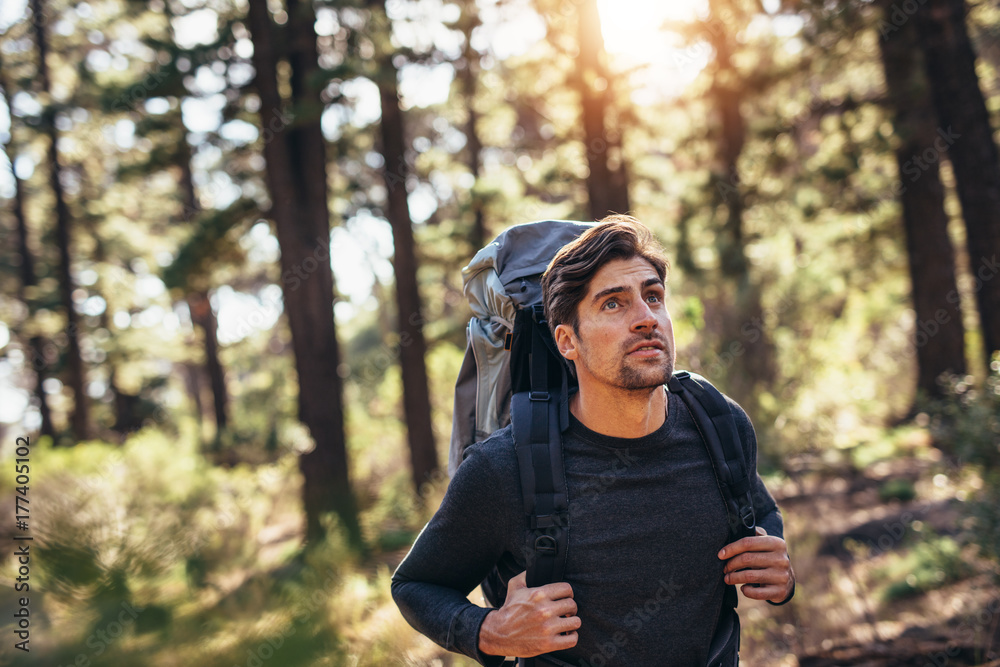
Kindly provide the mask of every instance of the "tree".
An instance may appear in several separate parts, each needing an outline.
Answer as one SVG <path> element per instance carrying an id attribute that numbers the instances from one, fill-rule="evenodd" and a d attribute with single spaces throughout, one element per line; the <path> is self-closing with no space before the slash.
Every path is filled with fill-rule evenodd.
<path id="1" fill-rule="evenodd" d="M 74 438 L 78 441 L 89 438 L 89 408 L 85 385 L 85 374 L 80 346 L 81 324 L 74 303 L 73 294 L 76 287 L 71 268 L 71 236 L 72 218 L 62 186 L 62 168 L 60 162 L 58 146 L 58 131 L 56 127 L 56 106 L 52 96 L 52 88 L 47 61 L 48 45 L 46 18 L 41 0 L 31 0 L 32 18 L 34 24 L 40 86 L 47 99 L 43 112 L 42 126 L 49 139 L 48 157 L 50 173 L 50 185 L 55 201 L 56 227 L 56 239 L 59 252 L 59 275 L 60 293 L 63 307 L 66 312 L 68 345 L 67 354 L 67 364 L 68 384 L 74 396 L 74 407 L 71 418 L 71 426 Z"/>
<path id="2" fill-rule="evenodd" d="M 284 307 L 290 326 L 299 385 L 299 417 L 312 434 L 316 447 L 300 456 L 308 544 L 315 544 L 327 534 L 321 517 L 332 511 L 338 516 L 350 542 L 358 547 L 362 543 L 355 501 L 350 487 L 343 403 L 343 383 L 339 372 L 340 352 L 333 312 L 334 290 L 329 248 L 330 223 L 327 196 L 325 143 L 320 126 L 321 103 L 315 85 L 320 74 L 317 57 L 314 13 L 310 3 L 288 0 L 285 34 L 290 75 L 290 97 L 287 102 L 280 95 L 278 66 L 282 56 L 277 47 L 270 13 L 264 1 L 249 2 L 248 21 L 254 48 L 255 83 L 260 99 L 259 111 L 271 211 L 280 245 Z"/>
<path id="3" fill-rule="evenodd" d="M 938 160 L 922 161 L 922 169 L 915 166 L 924 155 L 938 153 L 934 143 L 942 141 L 935 127 L 934 111 L 923 66 L 917 27 L 911 23 L 905 23 L 894 33 L 882 33 L 879 43 L 895 134 L 898 141 L 895 152 L 901 186 L 899 191 L 912 287 L 912 300 L 916 317 L 915 344 L 918 368 L 917 391 L 928 397 L 938 397 L 943 393 L 937 379 L 944 373 L 964 374 L 966 368 L 964 352 L 964 329 L 956 281 L 954 249 L 948 234 L 949 219 L 944 207 L 945 193 L 940 177 Z M 891 13 L 891 2 L 881 0 L 882 10 L 887 19 Z"/>
<path id="4" fill-rule="evenodd" d="M 11 165 L 11 174 L 15 189 L 12 211 L 17 227 L 21 279 L 18 288 L 18 297 L 28 308 L 29 318 L 34 313 L 33 299 L 29 298 L 29 291 L 37 285 L 35 262 L 29 243 L 29 229 L 26 218 L 24 185 L 14 169 L 16 157 L 13 147 L 13 118 L 7 141 L 3 144 L 3 149 Z M 34 394 L 38 402 L 41 420 L 40 435 L 54 438 L 55 432 L 47 397 L 43 387 L 45 363 L 45 340 L 39 333 L 31 333 L 29 337 L 30 356 L 35 372 Z M 3 74 L 2 54 L 0 54 L 0 98 L 9 111 L 10 87 Z"/>
<path id="5" fill-rule="evenodd" d="M 385 12 L 385 0 L 369 0 L 377 69 L 374 74 L 381 100 L 380 148 L 384 161 L 384 175 L 387 191 L 386 213 L 393 230 L 396 297 L 399 339 L 399 353 L 402 376 L 404 411 L 410 449 L 413 482 L 417 493 L 439 467 L 431 420 L 431 410 L 428 392 L 428 379 L 425 361 L 426 345 L 423 333 L 423 318 L 417 278 L 417 263 L 407 189 L 408 170 L 403 116 L 399 103 L 397 70 L 389 43 L 390 24 Z"/>
<path id="6" fill-rule="evenodd" d="M 709 9 L 714 21 L 705 22 L 703 26 L 714 53 L 714 59 L 711 65 L 712 80 L 708 94 L 715 121 L 716 158 L 710 179 L 716 212 L 725 216 L 715 235 L 721 274 L 731 289 L 731 303 L 723 306 L 720 355 L 733 361 L 726 364 L 729 381 L 726 386 L 752 414 L 758 402 L 758 387 L 768 387 L 774 378 L 774 350 L 763 319 L 760 287 L 750 274 L 750 268 L 745 249 L 744 214 L 745 204 L 739 176 L 739 160 L 747 138 L 747 126 L 739 105 L 748 91 L 744 86 L 744 78 L 732 60 L 737 47 L 738 26 L 720 21 L 719 17 L 742 17 L 738 6 L 728 0 L 710 0 Z"/>
<path id="7" fill-rule="evenodd" d="M 627 213 L 630 209 L 627 178 L 620 146 L 620 135 L 616 138 L 609 128 L 608 118 L 610 105 L 612 78 L 609 73 L 596 0 L 584 0 L 580 5 L 577 26 L 578 45 L 580 50 L 579 67 L 574 76 L 574 84 L 581 94 L 581 110 L 584 133 L 584 144 L 588 162 L 587 190 L 591 217 L 596 221 L 611 213 Z M 617 165 L 612 165 L 609 158 L 613 148 L 619 156 Z"/>
<path id="8" fill-rule="evenodd" d="M 464 43 L 461 64 L 455 68 L 461 84 L 462 101 L 466 113 L 465 126 L 467 163 L 469 171 L 475 180 L 470 192 L 470 204 L 473 222 L 470 238 L 470 244 L 474 250 L 483 247 L 487 241 L 487 227 L 485 222 L 483 197 L 477 188 L 481 174 L 481 161 L 482 143 L 477 125 L 479 121 L 479 114 L 475 105 L 480 55 L 472 45 L 472 33 L 481 22 L 475 1 L 465 1 L 462 6 L 462 14 L 458 26 L 464 38 Z"/>
<path id="9" fill-rule="evenodd" d="M 997 276 L 1000 250 L 1000 161 L 987 109 L 976 72 L 976 57 L 966 27 L 966 3 L 962 0 L 929 0 L 920 4 L 915 15 L 924 52 L 924 62 L 939 123 L 940 135 L 955 173 L 956 186 L 966 228 L 966 240 L 971 270 L 977 280 L 975 293 L 983 339 L 985 367 L 988 373 L 992 352 L 1000 348 L 1000 280 Z M 882 29 L 892 37 L 897 25 L 883 22 Z"/>

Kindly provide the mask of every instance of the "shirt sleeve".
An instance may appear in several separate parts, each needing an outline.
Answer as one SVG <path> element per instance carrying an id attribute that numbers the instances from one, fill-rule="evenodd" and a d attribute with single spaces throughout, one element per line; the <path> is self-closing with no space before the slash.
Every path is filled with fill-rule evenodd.
<path id="1" fill-rule="evenodd" d="M 484 450 L 490 441 L 469 448 L 469 455 L 456 471 L 439 509 L 421 531 L 412 547 L 393 575 L 391 589 L 393 598 L 405 619 L 417 630 L 447 650 L 461 653 L 489 667 L 502 664 L 503 656 L 486 656 L 478 648 L 479 631 L 485 617 L 493 609 L 480 607 L 467 600 L 468 594 L 482 581 L 504 554 L 510 529 L 512 504 L 511 491 L 516 492 L 495 469 L 494 463 Z M 495 453 L 495 442 L 489 449 Z"/>

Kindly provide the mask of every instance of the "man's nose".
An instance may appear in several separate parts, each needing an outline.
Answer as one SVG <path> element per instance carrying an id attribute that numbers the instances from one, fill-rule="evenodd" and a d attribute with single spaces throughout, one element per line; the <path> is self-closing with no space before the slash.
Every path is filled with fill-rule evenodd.
<path id="1" fill-rule="evenodd" d="M 636 316 L 632 324 L 633 330 L 652 330 L 656 329 L 658 324 L 654 313 L 650 306 L 645 300 L 640 300 L 638 304 Z"/>

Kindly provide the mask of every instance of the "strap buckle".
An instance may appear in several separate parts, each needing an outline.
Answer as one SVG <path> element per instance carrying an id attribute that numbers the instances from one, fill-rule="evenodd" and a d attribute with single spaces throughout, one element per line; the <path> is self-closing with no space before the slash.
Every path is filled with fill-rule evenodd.
<path id="1" fill-rule="evenodd" d="M 537 401 L 546 402 L 550 399 L 550 395 L 548 391 L 529 391 L 529 400 L 533 402 Z"/>
<path id="2" fill-rule="evenodd" d="M 749 493 L 747 493 L 748 504 L 740 506 L 740 514 L 744 525 L 747 529 L 751 529 L 755 527 L 755 514 L 751 498 Z"/>
<path id="3" fill-rule="evenodd" d="M 553 556 L 558 553 L 558 544 L 554 537 L 550 535 L 540 535 L 535 539 L 534 546 L 535 552 L 540 555 Z"/>

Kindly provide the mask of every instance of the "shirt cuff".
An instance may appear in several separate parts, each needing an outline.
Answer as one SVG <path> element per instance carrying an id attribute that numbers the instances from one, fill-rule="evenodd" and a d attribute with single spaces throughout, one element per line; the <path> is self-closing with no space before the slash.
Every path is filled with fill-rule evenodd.
<path id="1" fill-rule="evenodd" d="M 469 624 L 474 625 L 475 630 L 470 638 L 474 645 L 470 647 L 472 651 L 461 651 L 486 667 L 499 667 L 505 662 L 505 656 L 496 656 L 484 654 L 479 648 L 479 636 L 482 624 L 488 614 L 496 609 L 492 607 L 485 608 L 472 605 L 466 613 L 471 613 L 479 617 Z"/>
<path id="2" fill-rule="evenodd" d="M 793 585 L 791 590 L 788 595 L 783 601 L 779 602 L 774 602 L 770 600 L 767 600 L 767 603 L 773 606 L 780 606 L 785 604 L 791 600 L 794 595 L 795 591 L 795 582 L 793 579 Z"/>

